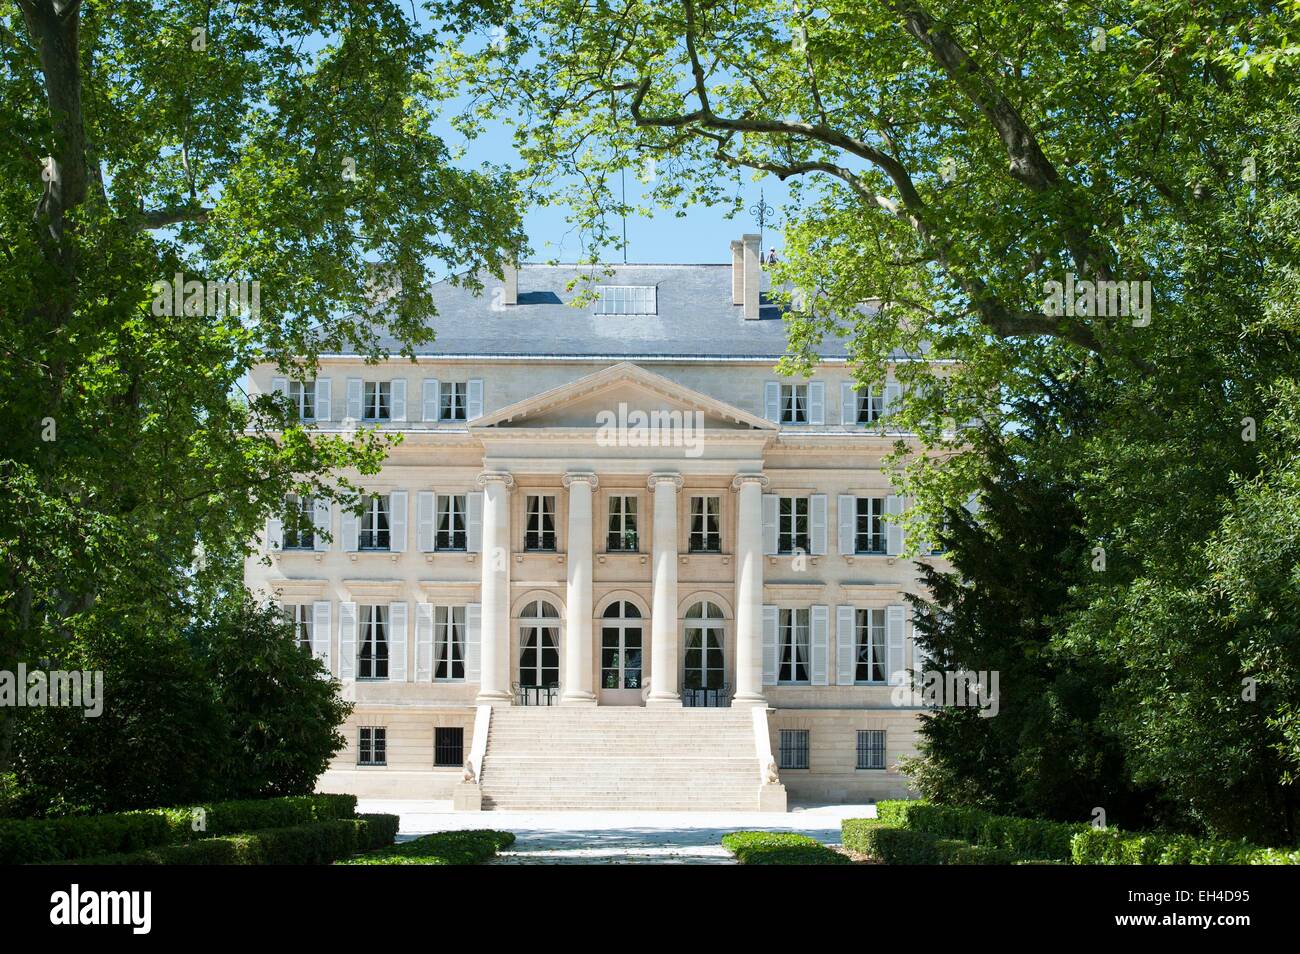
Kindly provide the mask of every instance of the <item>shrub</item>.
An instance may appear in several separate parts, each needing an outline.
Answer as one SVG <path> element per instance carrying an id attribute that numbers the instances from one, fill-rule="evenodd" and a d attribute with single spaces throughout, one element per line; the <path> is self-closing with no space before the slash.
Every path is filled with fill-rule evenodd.
<path id="1" fill-rule="evenodd" d="M 515 842 L 513 833 L 489 830 L 443 832 L 426 835 L 404 843 L 359 855 L 335 863 L 345 865 L 469 865 L 483 862 Z"/>
<path id="2" fill-rule="evenodd" d="M 1089 827 L 1082 823 L 1073 824 L 992 814 L 983 810 L 957 806 L 937 805 L 924 801 L 884 801 L 877 805 L 878 818 L 887 823 L 912 830 L 960 840 L 980 846 L 1006 849 L 1018 857 L 1065 860 L 1071 858 L 1071 838 Z"/>
<path id="3" fill-rule="evenodd" d="M 352 818 L 355 814 L 355 795 L 311 795 L 273 799 L 223 802 L 184 808 L 155 809 L 120 814 L 29 820 L 0 820 L 0 863 L 48 862 L 82 858 L 87 856 L 124 853 L 253 830 L 291 827 L 315 821 Z M 201 807 L 205 817 L 205 831 L 193 831 L 194 812 Z"/>
<path id="4" fill-rule="evenodd" d="M 1132 833 L 1114 829 L 1099 830 L 1088 828 L 1076 835 L 1072 843 L 1072 859 L 1075 864 L 1127 865 L 1240 865 L 1263 864 L 1300 864 L 1300 851 L 1261 848 L 1245 842 L 1195 838 L 1187 835 L 1168 835 L 1156 833 Z"/>
<path id="5" fill-rule="evenodd" d="M 842 822 L 842 836 L 845 847 L 855 852 L 889 864 L 938 865 L 1011 865 L 1019 860 L 1013 852 L 997 847 L 973 845 L 961 840 L 944 838 L 933 834 L 864 819 L 855 819 Z"/>
<path id="6" fill-rule="evenodd" d="M 730 833 L 723 836 L 722 843 L 742 864 L 753 865 L 835 865 L 852 863 L 848 858 L 808 836 L 794 833 L 784 833 L 743 831 Z"/>

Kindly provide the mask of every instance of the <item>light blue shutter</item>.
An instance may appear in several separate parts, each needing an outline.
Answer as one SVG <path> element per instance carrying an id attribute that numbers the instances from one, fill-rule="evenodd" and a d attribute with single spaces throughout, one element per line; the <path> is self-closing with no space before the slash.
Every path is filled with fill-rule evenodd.
<path id="1" fill-rule="evenodd" d="M 896 556 L 901 554 L 903 550 L 903 527 L 901 519 L 903 511 L 903 497 L 891 495 L 886 498 L 886 514 L 892 518 L 887 523 L 887 554 Z"/>
<path id="2" fill-rule="evenodd" d="M 281 550 L 283 546 L 283 519 L 277 515 L 266 519 L 265 548 L 267 552 L 276 552 Z"/>
<path id="3" fill-rule="evenodd" d="M 762 643 L 763 685 L 776 685 L 778 672 L 778 608 L 774 605 L 762 605 Z"/>
<path id="4" fill-rule="evenodd" d="M 407 602 L 396 602 L 389 604 L 388 636 L 389 650 L 389 680 L 403 682 L 407 680 L 407 648 L 408 606 Z"/>
<path id="5" fill-rule="evenodd" d="M 288 382 L 286 377 L 272 377 L 272 382 L 271 389 L 273 394 L 288 398 Z"/>
<path id="6" fill-rule="evenodd" d="M 853 685 L 855 681 L 856 655 L 855 608 L 851 605 L 838 605 L 837 610 L 836 643 L 837 649 L 837 685 Z"/>
<path id="7" fill-rule="evenodd" d="M 840 391 L 841 395 L 841 424 L 846 425 L 857 425 L 857 390 L 853 382 L 842 382 Z"/>
<path id="8" fill-rule="evenodd" d="M 483 379 L 469 379 L 467 387 L 467 422 L 482 416 L 483 412 Z"/>
<path id="9" fill-rule="evenodd" d="M 811 685 L 827 685 L 829 681 L 829 608 L 825 605 L 812 605 L 810 614 L 811 628 L 810 640 L 811 644 Z"/>
<path id="10" fill-rule="evenodd" d="M 821 425 L 825 423 L 825 382 L 815 381 L 809 384 L 808 390 L 809 412 L 809 423 L 813 425 Z"/>
<path id="11" fill-rule="evenodd" d="M 815 494 L 810 496 L 809 510 L 810 514 L 810 546 L 812 555 L 825 555 L 827 551 L 827 496 L 823 494 Z"/>
<path id="12" fill-rule="evenodd" d="M 417 495 L 417 551 L 426 553 L 434 551 L 435 535 L 435 494 L 430 491 L 419 491 Z"/>
<path id="13" fill-rule="evenodd" d="M 327 672 L 332 672 L 331 665 L 331 602 L 327 600 L 314 601 L 313 611 L 312 653 L 315 657 L 323 662 Z"/>
<path id="14" fill-rule="evenodd" d="M 466 512 L 467 552 L 482 552 L 482 524 L 483 494 L 479 492 L 466 494 Z"/>
<path id="15" fill-rule="evenodd" d="M 920 674 L 923 673 L 928 663 L 928 659 L 918 640 L 918 628 L 916 624 L 916 618 L 922 611 L 918 609 L 914 611 L 911 632 L 912 660 L 912 671 L 918 675 L 915 681 L 916 688 L 920 688 L 922 682 Z"/>
<path id="16" fill-rule="evenodd" d="M 359 378 L 347 378 L 346 383 L 346 418 L 350 420 L 359 420 L 363 418 L 363 381 Z"/>
<path id="17" fill-rule="evenodd" d="M 317 378 L 315 384 L 315 393 L 314 397 L 315 409 L 315 419 L 319 422 L 327 422 L 332 420 L 332 380 L 328 378 Z"/>
<path id="18" fill-rule="evenodd" d="M 343 600 L 339 605 L 339 642 L 340 656 L 338 674 L 341 679 L 355 679 L 355 668 L 357 629 L 357 603 Z"/>
<path id="19" fill-rule="evenodd" d="M 422 419 L 427 422 L 435 422 L 439 419 L 440 399 L 440 385 L 438 380 L 433 378 L 425 378 L 422 383 Z"/>
<path id="20" fill-rule="evenodd" d="M 892 605 L 887 608 L 886 617 L 886 637 L 888 676 L 891 685 L 904 685 L 908 682 L 904 655 L 905 633 L 905 607 L 898 605 Z"/>
<path id="21" fill-rule="evenodd" d="M 434 664 L 433 650 L 434 642 L 434 609 L 432 604 L 420 601 L 416 605 L 415 648 L 415 682 L 429 682 L 433 680 Z"/>
<path id="22" fill-rule="evenodd" d="M 780 423 L 780 382 L 768 380 L 765 384 L 764 395 L 764 416 L 768 421 Z"/>
<path id="23" fill-rule="evenodd" d="M 901 407 L 901 385 L 896 381 L 887 381 L 884 390 L 883 413 L 887 415 L 894 413 Z"/>
<path id="24" fill-rule="evenodd" d="M 403 423 L 407 418 L 407 400 L 406 381 L 403 377 L 391 380 L 391 389 L 390 420 Z"/>
<path id="25" fill-rule="evenodd" d="M 762 498 L 763 544 L 763 553 L 769 555 L 776 554 L 778 550 L 778 513 L 779 499 L 778 495 L 764 494 Z"/>
<path id="26" fill-rule="evenodd" d="M 344 552 L 357 552 L 359 548 L 359 517 L 349 509 L 343 508 L 341 512 L 340 523 L 341 528 L 342 548 Z"/>
<path id="27" fill-rule="evenodd" d="M 392 491 L 389 496 L 390 544 L 389 551 L 398 553 L 405 552 L 407 545 L 407 491 Z"/>
<path id="28" fill-rule="evenodd" d="M 466 605 L 466 633 L 465 660 L 466 682 L 479 683 L 481 678 L 480 672 L 481 604 L 475 603 Z"/>
<path id="29" fill-rule="evenodd" d="M 839 495 L 837 499 L 837 532 L 838 552 L 842 555 L 853 555 L 856 551 L 856 507 L 857 497 L 850 495 Z"/>

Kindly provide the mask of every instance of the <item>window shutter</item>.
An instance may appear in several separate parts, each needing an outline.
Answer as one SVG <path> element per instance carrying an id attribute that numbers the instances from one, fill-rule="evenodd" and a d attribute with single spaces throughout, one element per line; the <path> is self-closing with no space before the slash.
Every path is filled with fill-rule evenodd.
<path id="1" fill-rule="evenodd" d="M 408 604 L 404 602 L 389 603 L 388 641 L 389 647 L 389 680 L 403 682 L 407 680 L 407 642 Z"/>
<path id="2" fill-rule="evenodd" d="M 763 685 L 776 685 L 778 672 L 778 608 L 774 605 L 762 605 L 762 641 Z"/>
<path id="3" fill-rule="evenodd" d="M 841 382 L 841 424 L 846 425 L 857 425 L 857 390 L 854 382 Z"/>
<path id="4" fill-rule="evenodd" d="M 331 664 L 331 602 L 328 600 L 314 601 L 313 608 L 312 654 L 323 662 L 327 671 L 332 673 Z"/>
<path id="5" fill-rule="evenodd" d="M 769 555 L 778 553 L 778 495 L 764 494 L 762 498 L 763 542 L 763 553 Z"/>
<path id="6" fill-rule="evenodd" d="M 837 649 L 837 685 L 853 685 L 855 681 L 856 644 L 855 623 L 855 608 L 851 605 L 838 605 L 837 610 L 836 643 Z"/>
<path id="7" fill-rule="evenodd" d="M 434 636 L 434 609 L 432 604 L 420 601 L 416 606 L 416 621 L 415 682 L 429 682 L 433 680 L 434 664 L 433 656 Z"/>
<path id="8" fill-rule="evenodd" d="M 838 552 L 842 555 L 853 555 L 856 551 L 856 497 L 851 495 L 839 495 L 837 499 L 837 532 Z"/>
<path id="9" fill-rule="evenodd" d="M 813 425 L 823 425 L 825 421 L 825 382 L 815 381 L 809 383 L 808 391 L 809 405 L 809 423 Z"/>
<path id="10" fill-rule="evenodd" d="M 360 420 L 363 416 L 363 381 L 359 378 L 347 378 L 346 383 L 346 418 L 352 420 Z"/>
<path id="11" fill-rule="evenodd" d="M 283 546 L 283 519 L 277 516 L 268 518 L 266 522 L 265 547 L 267 552 L 273 552 L 280 551 Z"/>
<path id="12" fill-rule="evenodd" d="M 883 414 L 891 414 L 895 412 L 899 409 L 901 402 L 901 385 L 896 381 L 887 381 L 884 389 Z"/>
<path id="13" fill-rule="evenodd" d="M 476 553 L 482 551 L 482 520 L 483 496 L 481 492 L 466 494 L 466 507 L 467 551 Z"/>
<path id="14" fill-rule="evenodd" d="M 466 418 L 471 421 L 483 415 L 483 379 L 469 379 L 467 387 L 467 405 Z"/>
<path id="15" fill-rule="evenodd" d="M 391 380 L 391 393 L 390 420 L 403 423 L 407 419 L 406 381 L 403 377 Z"/>
<path id="16" fill-rule="evenodd" d="M 812 605 L 810 614 L 811 632 L 810 637 L 811 647 L 811 685 L 827 685 L 829 681 L 829 624 L 829 608 L 825 605 Z"/>
<path id="17" fill-rule="evenodd" d="M 919 631 L 915 621 L 916 616 L 922 611 L 915 610 L 911 632 L 912 660 L 912 671 L 919 674 L 924 671 L 929 661 L 927 656 L 920 644 L 918 639 Z M 919 688 L 921 684 L 919 677 L 915 684 Z"/>
<path id="18" fill-rule="evenodd" d="M 776 381 L 769 381 L 765 383 L 764 398 L 764 416 L 767 420 L 779 423 L 780 419 L 780 383 Z"/>
<path id="19" fill-rule="evenodd" d="M 440 385 L 438 380 L 433 378 L 425 378 L 422 383 L 422 419 L 427 422 L 435 422 L 439 419 L 440 403 Z"/>
<path id="20" fill-rule="evenodd" d="M 390 514 L 390 552 L 405 552 L 407 545 L 407 491 L 394 491 L 389 494 Z"/>
<path id="21" fill-rule="evenodd" d="M 480 664 L 481 604 L 476 603 L 466 605 L 466 635 L 465 658 L 466 682 L 480 683 Z"/>
<path id="22" fill-rule="evenodd" d="M 315 384 L 315 419 L 319 422 L 326 422 L 332 420 L 332 378 L 317 378 Z"/>
<path id="23" fill-rule="evenodd" d="M 273 394 L 279 395 L 287 398 L 288 394 L 288 381 L 286 377 L 272 377 L 272 382 L 271 389 Z"/>
<path id="24" fill-rule="evenodd" d="M 329 500 L 318 498 L 314 500 L 313 520 L 314 540 L 314 550 L 319 551 L 328 551 L 330 547 L 330 542 L 326 537 L 332 526 L 332 504 Z"/>
<path id="25" fill-rule="evenodd" d="M 904 647 L 905 607 L 898 605 L 890 605 L 886 612 L 886 637 L 888 676 L 891 685 L 902 685 L 907 683 L 906 664 L 904 657 Z"/>
<path id="26" fill-rule="evenodd" d="M 980 507 L 977 493 L 972 493 L 962 506 L 973 516 L 978 514 Z"/>
<path id="27" fill-rule="evenodd" d="M 357 630 L 357 603 L 343 600 L 339 605 L 339 641 L 340 657 L 338 671 L 339 679 L 355 679 L 355 665 Z"/>
<path id="28" fill-rule="evenodd" d="M 825 555 L 827 551 L 827 495 L 821 494 L 810 495 L 809 509 L 810 515 L 810 546 L 812 555 Z"/>
<path id="29" fill-rule="evenodd" d="M 901 554 L 903 549 L 903 527 L 901 521 L 901 516 L 903 512 L 903 497 L 891 495 L 886 498 L 886 514 L 893 518 L 887 522 L 887 554 L 896 556 Z"/>
<path id="30" fill-rule="evenodd" d="M 344 552 L 357 552 L 359 548 L 359 517 L 349 509 L 342 509 L 340 522 L 341 528 L 342 548 Z"/>
<path id="31" fill-rule="evenodd" d="M 430 491 L 419 491 L 417 495 L 417 551 L 426 553 L 434 551 L 435 535 L 435 494 Z"/>

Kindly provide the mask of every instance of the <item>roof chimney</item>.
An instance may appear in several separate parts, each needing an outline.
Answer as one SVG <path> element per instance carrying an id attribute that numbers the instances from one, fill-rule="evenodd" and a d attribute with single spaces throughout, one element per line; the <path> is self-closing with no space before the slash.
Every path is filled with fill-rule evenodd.
<path id="1" fill-rule="evenodd" d="M 743 244 L 740 240 L 734 240 L 730 243 L 732 267 L 732 305 L 743 305 L 744 272 Z"/>
<path id="2" fill-rule="evenodd" d="M 759 318 L 761 270 L 760 263 L 760 236 L 756 234 L 746 234 L 742 236 L 743 254 L 743 315 L 746 320 L 755 320 Z"/>
<path id="3" fill-rule="evenodd" d="M 509 260 L 503 263 L 503 282 L 502 305 L 518 305 L 518 266 L 515 257 L 511 256 Z"/>

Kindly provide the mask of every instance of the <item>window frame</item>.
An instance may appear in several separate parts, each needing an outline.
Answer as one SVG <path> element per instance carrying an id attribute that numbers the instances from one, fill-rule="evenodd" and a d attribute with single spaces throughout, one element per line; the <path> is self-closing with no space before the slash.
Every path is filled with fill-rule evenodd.
<path id="1" fill-rule="evenodd" d="M 610 494 L 607 499 L 607 518 L 606 553 L 640 553 L 639 516 L 639 494 Z M 621 502 L 616 513 L 615 501 Z M 629 535 L 631 539 L 631 546 L 626 546 Z M 630 510 L 628 506 L 629 500 L 631 504 Z"/>
<path id="2" fill-rule="evenodd" d="M 778 735 L 778 769 L 783 770 L 810 770 L 810 729 L 791 729 L 781 728 Z"/>
<path id="3" fill-rule="evenodd" d="M 856 607 L 854 611 L 854 685 L 887 685 L 889 681 L 887 633 L 887 610 L 882 607 Z M 865 664 L 869 676 L 875 666 L 881 674 L 879 679 L 869 678 L 865 680 L 859 678 L 859 668 Z M 879 650 L 879 659 L 874 653 L 877 646 Z M 866 659 L 862 658 L 865 647 Z"/>
<path id="4" fill-rule="evenodd" d="M 858 729 L 856 740 L 856 770 L 863 771 L 885 771 L 887 766 L 887 729 Z M 872 764 L 875 760 L 874 756 L 878 756 L 879 764 Z"/>
<path id="5" fill-rule="evenodd" d="M 524 552 L 553 553 L 558 551 L 557 513 L 558 496 L 554 494 L 539 494 L 526 494 L 525 501 L 524 528 Z M 549 536 L 550 545 L 545 545 Z M 537 501 L 537 509 L 533 508 Z M 549 530 L 546 525 L 549 520 Z"/>
<path id="6" fill-rule="evenodd" d="M 884 518 L 886 514 L 886 497 L 855 496 L 854 547 L 854 555 L 876 556 L 888 555 L 888 526 Z M 864 501 L 868 504 L 868 510 L 874 510 L 878 504 L 879 513 L 867 513 L 868 528 L 865 534 L 861 528 L 864 519 L 863 512 Z M 862 549 L 862 541 L 864 536 L 870 540 L 874 539 L 878 541 L 878 548 Z"/>
<path id="7" fill-rule="evenodd" d="M 362 419 L 368 421 L 390 421 L 392 413 L 392 381 L 363 381 L 363 398 Z"/>
<path id="8" fill-rule="evenodd" d="M 358 726 L 358 743 L 357 766 L 387 766 L 386 758 L 387 752 L 386 726 Z"/>
<path id="9" fill-rule="evenodd" d="M 316 383 L 314 379 L 309 381 L 299 381 L 290 379 L 287 389 L 289 399 L 301 421 L 315 421 L 317 416 L 315 405 L 316 401 L 315 392 Z"/>
<path id="10" fill-rule="evenodd" d="M 392 548 L 392 520 L 391 497 L 387 494 L 371 494 L 368 498 L 368 503 L 360 518 L 357 545 L 359 551 L 390 552 Z"/>
<path id="11" fill-rule="evenodd" d="M 722 553 L 722 499 L 720 495 L 704 494 L 690 496 L 688 515 L 688 553 Z M 708 501 L 712 501 L 716 503 L 715 513 L 709 514 Z M 697 501 L 703 502 L 697 515 L 696 508 Z M 697 517 L 701 525 L 700 530 L 696 529 Z M 710 528 L 710 517 L 714 525 Z"/>
<path id="12" fill-rule="evenodd" d="M 301 496 L 294 494 L 286 495 L 285 516 L 282 521 L 281 550 L 296 551 L 311 551 L 315 549 L 315 498 L 310 496 Z M 295 500 L 297 504 L 298 515 L 297 520 L 288 519 L 295 509 Z"/>
<path id="13" fill-rule="evenodd" d="M 777 686 L 811 686 L 811 607 L 778 607 L 778 631 Z M 797 678 L 801 664 L 805 674 L 803 678 Z M 791 652 L 787 664 L 785 651 L 788 647 Z M 788 667 L 790 678 L 781 678 Z M 803 650 L 802 660 L 797 652 Z"/>
<path id="14" fill-rule="evenodd" d="M 801 552 L 806 554 L 811 552 L 810 520 L 811 508 L 809 496 L 778 495 L 777 512 L 777 555 L 791 555 Z M 802 502 L 802 517 L 798 512 Z M 789 513 L 785 512 L 789 503 Z M 788 521 L 790 528 L 785 527 Z M 789 547 L 785 545 L 788 539 Z"/>
<path id="15" fill-rule="evenodd" d="M 466 607 L 462 605 L 440 605 L 434 606 L 434 660 L 433 681 L 441 683 L 463 683 L 466 679 Z M 455 675 L 458 666 L 461 675 Z"/>
<path id="16" fill-rule="evenodd" d="M 300 648 L 311 654 L 314 632 L 314 605 L 310 603 L 284 604 L 283 609 L 286 617 L 293 628 L 293 641 Z"/>
<path id="17" fill-rule="evenodd" d="M 466 552 L 468 548 L 468 494 L 444 494 L 435 494 L 434 529 L 434 552 Z M 444 512 L 448 518 L 449 530 L 443 530 L 443 522 Z M 444 546 L 443 540 L 450 541 Z M 459 538 L 461 545 L 456 545 Z M 448 502 L 444 509 L 444 501 Z"/>
<path id="18" fill-rule="evenodd" d="M 780 383 L 779 408 L 780 423 L 784 425 L 801 425 L 810 423 L 809 390 L 809 383 Z"/>
<path id="19" fill-rule="evenodd" d="M 884 397 L 883 393 L 874 392 L 867 389 L 858 388 L 854 390 L 856 404 L 854 417 L 857 425 L 862 426 L 868 426 L 876 423 L 884 417 Z"/>
<path id="20" fill-rule="evenodd" d="M 468 418 L 468 381 L 445 381 L 439 383 L 439 399 L 438 422 L 465 422 Z"/>
<path id="21" fill-rule="evenodd" d="M 465 760 L 464 747 L 464 739 L 465 731 L 463 726 L 434 726 L 434 745 L 433 764 L 435 768 L 447 768 L 463 766 Z M 443 743 L 440 738 L 445 733 L 457 739 L 455 743 Z M 454 760 L 449 756 L 453 750 L 456 754 Z"/>
<path id="22" fill-rule="evenodd" d="M 358 629 L 356 651 L 356 681 L 385 681 L 390 678 L 391 666 L 391 647 L 389 641 L 389 626 L 388 607 L 384 604 L 361 604 L 358 608 Z M 363 674 L 363 662 L 369 670 L 369 674 Z M 368 655 L 362 655 L 368 647 Z M 379 651 L 382 647 L 382 659 Z"/>

